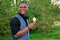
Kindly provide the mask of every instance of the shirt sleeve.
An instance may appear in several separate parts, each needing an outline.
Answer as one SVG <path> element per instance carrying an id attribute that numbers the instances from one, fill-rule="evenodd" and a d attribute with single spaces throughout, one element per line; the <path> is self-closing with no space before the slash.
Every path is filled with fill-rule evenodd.
<path id="1" fill-rule="evenodd" d="M 14 17 L 10 22 L 11 31 L 14 36 L 20 29 L 20 23 L 18 19 L 19 18 Z"/>

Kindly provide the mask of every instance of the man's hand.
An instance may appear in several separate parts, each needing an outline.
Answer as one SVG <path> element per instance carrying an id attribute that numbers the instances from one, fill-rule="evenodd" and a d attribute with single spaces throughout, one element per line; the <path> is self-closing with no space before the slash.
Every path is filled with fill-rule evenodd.
<path id="1" fill-rule="evenodd" d="M 29 29 L 33 29 L 34 28 L 34 24 L 36 23 L 31 23 L 28 25 Z"/>

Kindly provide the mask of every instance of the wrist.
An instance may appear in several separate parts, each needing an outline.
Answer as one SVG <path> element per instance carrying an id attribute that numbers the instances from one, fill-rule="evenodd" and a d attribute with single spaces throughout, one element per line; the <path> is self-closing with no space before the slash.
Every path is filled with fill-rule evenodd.
<path id="1" fill-rule="evenodd" d="M 27 27 L 29 31 L 29 26 L 27 26 Z"/>

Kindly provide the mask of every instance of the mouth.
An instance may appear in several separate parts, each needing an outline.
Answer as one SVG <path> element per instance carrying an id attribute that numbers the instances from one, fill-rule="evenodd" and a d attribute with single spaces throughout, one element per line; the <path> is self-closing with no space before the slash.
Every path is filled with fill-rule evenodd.
<path id="1" fill-rule="evenodd" d="M 21 14 L 25 14 L 27 12 L 24 10 L 19 12 L 23 13 Z"/>

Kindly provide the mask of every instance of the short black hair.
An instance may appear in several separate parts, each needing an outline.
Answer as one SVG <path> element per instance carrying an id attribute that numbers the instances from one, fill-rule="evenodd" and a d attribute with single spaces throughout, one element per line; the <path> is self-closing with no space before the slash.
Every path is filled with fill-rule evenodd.
<path id="1" fill-rule="evenodd" d="M 26 3 L 28 2 L 23 1 L 21 1 L 18 6 L 22 3 L 28 4 Z"/>

